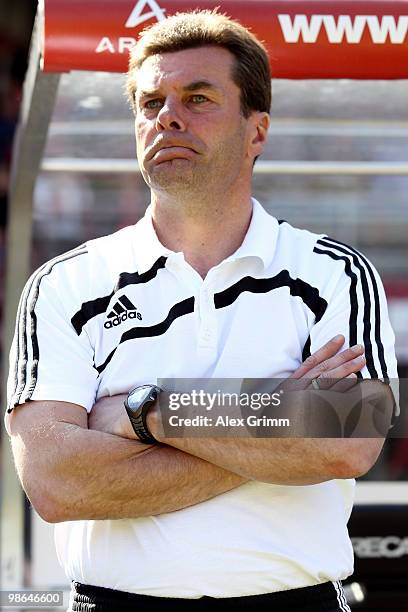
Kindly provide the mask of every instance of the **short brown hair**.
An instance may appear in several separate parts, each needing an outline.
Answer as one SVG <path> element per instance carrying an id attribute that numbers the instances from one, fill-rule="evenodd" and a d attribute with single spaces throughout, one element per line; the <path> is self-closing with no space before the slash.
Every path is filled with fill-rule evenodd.
<path id="1" fill-rule="evenodd" d="M 135 111 L 136 72 L 148 57 L 159 54 L 175 52 L 191 48 L 206 46 L 220 46 L 230 51 L 235 59 L 232 78 L 241 91 L 241 112 L 246 119 L 253 111 L 270 112 L 271 102 L 271 73 L 267 51 L 262 43 L 248 30 L 239 23 L 220 13 L 216 10 L 197 10 L 189 12 L 178 13 L 143 30 L 138 41 L 131 51 L 127 83 L 127 93 L 132 106 Z"/>

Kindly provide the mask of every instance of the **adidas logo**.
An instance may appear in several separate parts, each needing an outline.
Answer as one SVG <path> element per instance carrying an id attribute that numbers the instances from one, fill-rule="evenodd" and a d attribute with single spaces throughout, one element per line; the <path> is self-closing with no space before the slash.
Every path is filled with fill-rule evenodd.
<path id="1" fill-rule="evenodd" d="M 120 297 L 114 305 L 112 310 L 107 316 L 108 320 L 104 324 L 104 329 L 110 329 L 113 327 L 119 326 L 120 324 L 128 319 L 135 319 L 142 320 L 142 316 L 141 314 L 128 298 L 125 295 Z"/>

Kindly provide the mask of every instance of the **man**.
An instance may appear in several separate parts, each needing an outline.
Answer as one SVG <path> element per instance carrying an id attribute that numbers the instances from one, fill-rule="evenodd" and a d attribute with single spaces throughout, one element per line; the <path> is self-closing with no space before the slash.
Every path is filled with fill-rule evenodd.
<path id="1" fill-rule="evenodd" d="M 138 161 L 153 198 L 145 217 L 135 226 L 90 242 L 44 265 L 31 277 L 22 295 L 11 362 L 8 426 L 19 477 L 34 507 L 45 520 L 56 523 L 57 552 L 69 578 L 73 581 L 71 610 L 231 609 L 244 604 L 248 609 L 307 610 L 349 610 L 339 581 L 352 573 L 352 552 L 346 525 L 352 506 L 353 478 L 367 472 L 381 451 L 381 439 L 321 439 L 165 438 L 159 429 L 157 403 L 145 410 L 138 436 L 122 406 L 129 390 L 165 378 L 289 378 L 302 379 L 364 377 L 384 378 L 396 375 L 393 338 L 380 279 L 366 259 L 349 247 L 275 221 L 251 196 L 252 164 L 264 149 L 269 124 L 270 74 L 266 51 L 256 38 L 238 24 L 212 11 L 176 15 L 148 29 L 134 49 L 129 68 L 129 92 L 134 107 Z"/>

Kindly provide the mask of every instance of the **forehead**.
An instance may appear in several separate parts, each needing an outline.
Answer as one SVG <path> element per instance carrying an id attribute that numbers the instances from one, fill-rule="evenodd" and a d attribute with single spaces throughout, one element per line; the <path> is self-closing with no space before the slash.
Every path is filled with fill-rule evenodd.
<path id="1" fill-rule="evenodd" d="M 137 73 L 136 79 L 137 89 L 145 91 L 168 87 L 181 87 L 193 81 L 209 81 L 220 88 L 237 87 L 232 79 L 232 69 L 235 57 L 225 48 L 208 46 L 154 55 L 146 58 Z"/>

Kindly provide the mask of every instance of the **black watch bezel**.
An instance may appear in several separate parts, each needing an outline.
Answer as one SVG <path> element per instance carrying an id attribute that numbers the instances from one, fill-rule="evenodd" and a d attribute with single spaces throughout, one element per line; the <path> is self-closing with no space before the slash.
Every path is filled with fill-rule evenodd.
<path id="1" fill-rule="evenodd" d="M 152 384 L 138 385 L 130 390 L 124 404 L 127 413 L 135 433 L 140 441 L 146 444 L 156 444 L 157 440 L 152 435 L 147 425 L 147 414 L 150 407 L 154 404 L 162 390 L 160 387 Z M 132 397 L 136 391 L 140 391 L 142 389 L 146 389 L 146 394 L 142 399 L 136 402 L 132 402 Z"/>

